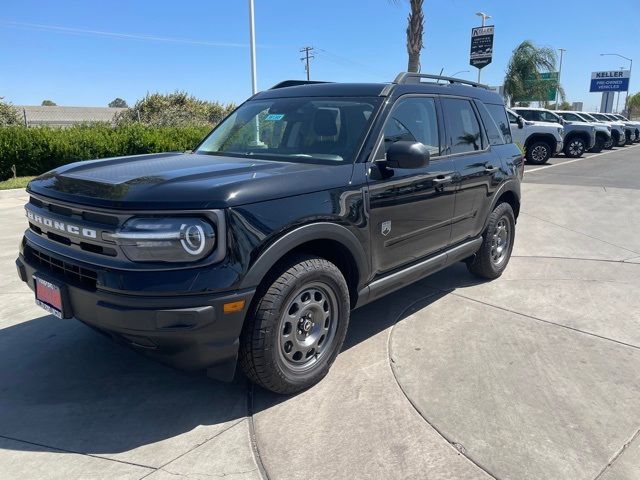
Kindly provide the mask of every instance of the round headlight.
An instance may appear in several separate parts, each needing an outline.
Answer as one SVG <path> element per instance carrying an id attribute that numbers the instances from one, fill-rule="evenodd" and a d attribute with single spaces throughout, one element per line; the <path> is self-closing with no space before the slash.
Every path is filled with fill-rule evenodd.
<path id="1" fill-rule="evenodd" d="M 182 224 L 181 229 L 181 243 L 186 252 L 191 255 L 199 255 L 205 249 L 205 236 L 203 228 L 199 225 L 191 224 L 192 225 Z"/>

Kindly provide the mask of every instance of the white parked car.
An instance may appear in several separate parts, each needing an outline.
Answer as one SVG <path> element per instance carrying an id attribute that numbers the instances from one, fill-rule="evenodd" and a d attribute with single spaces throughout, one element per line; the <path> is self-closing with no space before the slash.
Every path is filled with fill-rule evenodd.
<path id="1" fill-rule="evenodd" d="M 525 152 L 525 157 L 528 163 L 535 164 L 544 164 L 555 154 L 562 152 L 564 145 L 564 129 L 561 125 L 544 122 L 527 121 L 512 110 L 507 109 L 507 113 L 511 127 L 513 142 L 519 145 L 521 149 Z"/>
<path id="2" fill-rule="evenodd" d="M 614 146 L 619 146 L 617 147 L 625 146 L 627 142 L 626 137 L 626 127 L 622 121 L 611 119 L 605 115 L 601 113 L 593 112 L 587 112 L 588 115 L 593 118 L 597 121 L 605 124 L 610 126 L 612 130 L 612 136 L 614 140 Z M 584 112 L 578 112 L 582 114 Z"/>
<path id="3" fill-rule="evenodd" d="M 585 115 L 574 111 L 564 111 L 560 110 L 555 112 L 563 118 L 567 122 L 577 122 L 588 123 L 594 126 L 596 130 L 596 141 L 594 146 L 589 151 L 593 153 L 598 153 L 605 149 L 609 149 L 613 148 L 613 139 L 611 133 L 611 126 L 588 119 Z"/>

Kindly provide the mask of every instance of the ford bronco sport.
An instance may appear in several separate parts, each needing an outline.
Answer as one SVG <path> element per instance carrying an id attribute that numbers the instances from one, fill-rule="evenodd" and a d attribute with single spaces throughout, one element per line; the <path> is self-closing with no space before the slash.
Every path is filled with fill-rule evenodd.
<path id="1" fill-rule="evenodd" d="M 36 302 L 58 318 L 74 318 L 144 353 L 181 369 L 206 370 L 214 379 L 232 379 L 238 361 L 249 379 L 274 392 L 293 393 L 318 382 L 327 372 L 344 342 L 351 310 L 463 259 L 472 273 L 489 280 L 500 276 L 510 259 L 520 205 L 520 186 L 524 165 L 521 151 L 513 144 L 502 98 L 481 85 L 452 78 L 403 73 L 389 84 L 347 84 L 286 81 L 251 97 L 216 127 L 193 152 L 155 154 L 80 162 L 57 168 L 29 182 L 26 212 L 28 224 L 16 263 L 19 276 L 35 293 Z"/>

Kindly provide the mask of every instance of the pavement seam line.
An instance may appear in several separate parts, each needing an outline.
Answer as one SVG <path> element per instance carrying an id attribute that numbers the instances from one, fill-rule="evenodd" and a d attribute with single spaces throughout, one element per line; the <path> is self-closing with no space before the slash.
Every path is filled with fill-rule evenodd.
<path id="1" fill-rule="evenodd" d="M 533 214 L 523 211 L 519 213 L 530 216 L 539 220 L 553 225 L 580 235 L 582 235 L 595 240 L 609 245 L 638 255 L 640 253 L 625 247 L 618 245 L 612 243 L 607 241 L 583 232 L 576 230 L 572 229 L 568 227 L 543 218 L 537 216 Z"/>
<path id="2" fill-rule="evenodd" d="M 400 312 L 393 324 L 389 329 L 387 340 L 387 364 L 390 370 L 396 385 L 401 393 L 411 406 L 413 411 L 443 439 L 456 454 L 465 458 L 473 465 L 495 480 L 500 480 L 500 478 L 474 459 L 467 455 L 466 450 L 464 452 L 455 446 L 459 444 L 451 440 L 438 428 L 432 423 L 422 414 L 417 406 L 407 394 L 398 379 L 395 371 L 393 367 L 394 362 L 392 353 L 391 340 L 394 330 L 400 319 L 416 305 L 432 297 L 436 296 L 435 292 L 410 303 L 410 305 Z M 443 292 L 445 290 L 435 289 Z"/>
<path id="3" fill-rule="evenodd" d="M 190 448 L 186 451 L 158 467 L 149 467 L 154 469 L 154 471 L 148 473 L 139 479 L 141 480 L 145 478 L 159 470 L 165 471 L 168 473 L 172 474 L 172 472 L 168 472 L 163 468 L 175 461 L 190 453 L 201 446 L 216 438 L 222 434 L 230 430 L 243 421 L 243 417 L 214 435 L 195 445 Z"/>
<path id="4" fill-rule="evenodd" d="M 616 263 L 620 264 L 625 263 L 634 265 L 636 264 L 628 261 L 639 257 L 637 256 L 631 257 L 619 260 L 600 259 L 594 258 L 571 257 L 563 256 L 556 256 L 534 255 L 512 255 L 511 258 L 522 258 L 545 259 L 574 260 L 579 261 L 591 261 L 595 262 Z"/>
<path id="5" fill-rule="evenodd" d="M 147 465 L 127 461 L 84 452 L 55 447 L 40 443 L 21 439 L 5 435 L 0 434 L 0 437 L 5 439 L 32 445 L 71 454 L 75 454 L 108 461 L 144 468 L 153 470 L 146 474 L 142 479 L 155 471 L 155 467 Z"/>
<path id="6" fill-rule="evenodd" d="M 598 480 L 602 478 L 602 477 L 606 472 L 618 459 L 625 451 L 640 435 L 640 428 L 632 436 L 614 455 L 604 467 L 597 475 L 594 480 Z"/>
<path id="7" fill-rule="evenodd" d="M 622 150 L 609 150 L 609 151 L 596 154 L 586 157 L 582 157 L 566 161 L 561 163 L 550 165 L 543 166 L 535 168 L 525 171 L 525 174 L 534 173 L 534 172 L 551 168 L 563 165 L 565 165 L 581 161 L 591 159 L 612 153 L 623 152 Z M 626 148 L 625 151 L 635 148 L 639 147 L 639 145 L 635 145 Z"/>
<path id="8" fill-rule="evenodd" d="M 249 388 L 247 394 L 247 417 L 249 432 L 249 439 L 254 460 L 258 468 L 259 474 L 263 480 L 269 480 L 270 478 L 262 459 L 259 448 L 254 423 L 254 395 L 255 385 L 252 383 Z"/>
<path id="9" fill-rule="evenodd" d="M 466 296 L 455 292 L 455 290 L 442 290 L 459 297 L 474 302 L 504 311 L 550 325 L 566 329 L 586 335 L 592 336 L 599 339 L 612 342 L 617 344 L 635 349 L 640 351 L 640 346 L 631 344 L 618 340 L 607 337 L 566 325 L 564 325 L 548 320 L 540 318 L 524 313 L 519 312 L 500 306 L 489 303 Z"/>

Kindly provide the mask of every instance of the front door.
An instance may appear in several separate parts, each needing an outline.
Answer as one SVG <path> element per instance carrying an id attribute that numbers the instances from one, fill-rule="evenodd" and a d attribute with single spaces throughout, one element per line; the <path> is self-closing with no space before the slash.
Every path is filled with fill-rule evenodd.
<path id="1" fill-rule="evenodd" d="M 450 242 L 452 216 L 454 211 L 455 185 L 456 174 L 453 160 L 443 157 L 441 149 L 443 130 L 438 101 L 435 97 L 423 96 L 408 96 L 398 100 L 386 120 L 383 132 L 384 138 L 374 159 L 383 160 L 387 149 L 394 141 L 407 140 L 421 142 L 429 148 L 432 161 L 425 167 L 414 169 L 389 169 L 382 160 L 370 163 L 368 171 L 372 261 L 374 275 L 382 274 L 444 249 Z"/>

